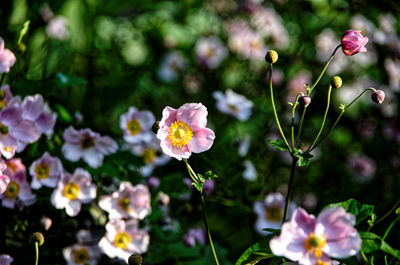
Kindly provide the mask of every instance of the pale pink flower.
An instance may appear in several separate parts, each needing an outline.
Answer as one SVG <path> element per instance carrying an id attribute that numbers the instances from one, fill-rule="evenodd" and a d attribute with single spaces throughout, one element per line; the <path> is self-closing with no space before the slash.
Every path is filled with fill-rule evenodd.
<path id="1" fill-rule="evenodd" d="M 351 56 L 360 52 L 366 52 L 367 50 L 365 47 L 368 41 L 368 38 L 361 35 L 361 31 L 347 30 L 343 35 L 341 39 L 342 49 L 345 55 L 347 56 Z"/>
<path id="2" fill-rule="evenodd" d="M 123 180 L 120 184 L 119 190 L 114 192 L 110 195 L 105 195 L 100 197 L 99 204 L 100 208 L 101 208 L 109 213 L 109 218 L 112 219 L 133 218 L 138 219 L 143 219 L 151 213 L 151 209 L 150 202 L 151 198 L 150 193 L 146 185 L 140 184 L 134 186 L 129 182 Z"/>
<path id="3" fill-rule="evenodd" d="M 263 202 L 259 201 L 256 201 L 253 206 L 253 210 L 257 215 L 257 220 L 255 224 L 255 229 L 259 234 L 266 235 L 270 234 L 272 232 L 265 231 L 262 229 L 268 228 L 275 229 L 279 229 L 282 224 L 282 219 L 284 215 L 285 203 L 285 199 L 283 195 L 279 193 L 269 193 L 265 198 Z M 294 203 L 290 203 L 288 213 L 288 219 L 296 207 Z"/>
<path id="4" fill-rule="evenodd" d="M 126 142 L 135 144 L 143 142 L 147 142 L 151 141 L 152 137 L 154 134 L 152 131 L 152 127 L 155 122 L 155 118 L 152 112 L 147 110 L 140 111 L 135 107 L 130 107 L 128 111 L 120 116 L 120 127 L 123 131 L 124 135 L 123 136 Z"/>
<path id="5" fill-rule="evenodd" d="M 294 212 L 291 220 L 282 225 L 281 233 L 279 237 L 274 237 L 270 242 L 270 247 L 274 255 L 279 256 L 283 256 L 293 261 L 298 261 L 299 264 L 304 265 L 331 264 L 330 257 L 339 258 L 346 258 L 357 254 L 361 247 L 361 239 L 357 231 L 354 227 L 355 223 L 355 219 L 354 215 L 347 213 L 342 207 L 333 207 L 322 211 L 316 219 L 313 215 L 308 215 L 305 210 L 301 208 L 297 208 Z"/>
<path id="6" fill-rule="evenodd" d="M 62 148 L 63 153 L 66 159 L 74 162 L 79 160 L 81 157 L 86 162 L 93 168 L 96 168 L 102 165 L 104 157 L 104 155 L 115 153 L 117 151 L 118 147 L 117 143 L 111 138 L 107 136 L 100 136 L 100 134 L 94 132 L 89 129 L 77 130 L 70 126 L 65 130 L 63 135 L 65 142 Z"/>
<path id="7" fill-rule="evenodd" d="M 203 152 L 211 148 L 212 145 L 215 138 L 214 132 L 210 129 L 206 128 L 207 122 L 207 108 L 200 103 L 186 103 L 178 109 L 174 109 L 170 107 L 164 108 L 162 119 L 159 124 L 160 128 L 157 133 L 157 138 L 161 140 L 161 144 L 160 145 L 164 153 L 179 160 L 183 158 L 189 158 L 192 152 L 197 153 Z"/>
<path id="8" fill-rule="evenodd" d="M 9 265 L 14 261 L 12 257 L 6 254 L 1 254 L 0 257 L 0 265 Z"/>
<path id="9" fill-rule="evenodd" d="M 6 84 L 0 87 L 0 111 L 8 106 L 10 103 L 13 104 L 15 100 L 11 100 L 13 99 L 13 96 L 11 92 L 10 87 L 8 84 Z"/>
<path id="10" fill-rule="evenodd" d="M 46 216 L 44 216 L 40 219 L 40 223 L 43 228 L 47 231 L 49 230 L 52 225 L 52 219 Z"/>
<path id="11" fill-rule="evenodd" d="M 63 168 L 60 159 L 56 157 L 51 156 L 47 151 L 42 156 L 42 157 L 34 161 L 30 167 L 29 172 L 32 177 L 31 187 L 34 189 L 38 189 L 42 187 L 42 185 L 53 188 L 57 186 L 59 180 L 63 173 Z"/>
<path id="12" fill-rule="evenodd" d="M 4 207 L 13 209 L 18 204 L 20 204 L 21 208 L 26 205 L 32 205 L 36 200 L 36 196 L 32 192 L 29 184 L 27 181 L 25 164 L 24 166 L 21 159 L 14 158 L 10 160 L 6 161 L 7 168 L 4 170 L 3 174 L 9 177 L 9 181 L 5 191 L 0 195 L 0 199 L 2 199 L 2 206 Z"/>
<path id="13" fill-rule="evenodd" d="M 92 236 L 89 230 L 80 230 L 76 235 L 78 243 L 63 249 L 63 255 L 67 262 L 67 265 L 78 265 L 83 264 L 96 265 L 98 258 L 102 255 L 102 251 L 97 245 L 93 245 L 96 241 Z"/>
<path id="14" fill-rule="evenodd" d="M 111 258 L 118 258 L 128 262 L 128 257 L 134 253 L 142 254 L 147 251 L 150 239 L 150 237 L 146 231 L 138 229 L 138 220 L 133 219 L 126 221 L 119 219 L 111 219 L 106 225 L 106 233 L 104 237 L 99 241 L 99 246 L 105 254 Z"/>
<path id="15" fill-rule="evenodd" d="M 185 58 L 184 58 L 180 52 L 176 51 L 171 51 L 165 55 L 158 70 L 158 75 L 161 80 L 167 82 L 172 82 L 177 80 L 179 76 L 180 73 L 187 67 L 187 63 Z"/>
<path id="16" fill-rule="evenodd" d="M 362 182 L 366 181 L 371 180 L 375 173 L 376 169 L 376 163 L 370 158 L 364 155 L 361 155 L 353 154 L 349 156 L 347 160 L 348 166 L 351 170 L 356 179 Z"/>
<path id="17" fill-rule="evenodd" d="M 80 212 L 82 204 L 87 204 L 94 200 L 97 192 L 96 185 L 92 183 L 92 178 L 89 172 L 81 168 L 77 168 L 73 175 L 69 173 L 65 172 L 62 177 L 58 183 L 57 188 L 53 192 L 51 196 L 51 201 L 53 205 L 58 209 L 66 208 L 66 213 L 70 216 L 76 216 Z"/>
<path id="18" fill-rule="evenodd" d="M 66 18 L 62 16 L 58 15 L 50 19 L 46 28 L 46 32 L 49 37 L 63 41 L 67 40 L 70 36 L 68 28 L 68 22 Z"/>
<path id="19" fill-rule="evenodd" d="M 12 67 L 16 61 L 16 58 L 12 51 L 8 50 L 10 49 L 5 49 L 5 45 L 4 41 L 0 36 L 0 73 L 8 73 L 10 69 L 10 67 Z"/>
<path id="20" fill-rule="evenodd" d="M 197 241 L 200 245 L 205 245 L 206 241 L 206 236 L 204 230 L 201 228 L 193 228 L 188 231 L 184 238 L 184 243 L 189 247 L 195 247 Z"/>
<path id="21" fill-rule="evenodd" d="M 198 60 L 201 64 L 208 68 L 213 69 L 217 68 L 226 57 L 227 57 L 228 53 L 226 48 L 219 38 L 214 36 L 205 38 L 201 38 L 197 40 L 195 48 L 195 52 Z"/>
<path id="22" fill-rule="evenodd" d="M 253 106 L 253 102 L 249 100 L 244 96 L 234 92 L 230 89 L 227 89 L 225 94 L 220 91 L 215 91 L 211 94 L 216 100 L 216 106 L 219 111 L 230 115 L 236 118 L 241 121 L 246 121 L 250 117 L 252 108 Z"/>

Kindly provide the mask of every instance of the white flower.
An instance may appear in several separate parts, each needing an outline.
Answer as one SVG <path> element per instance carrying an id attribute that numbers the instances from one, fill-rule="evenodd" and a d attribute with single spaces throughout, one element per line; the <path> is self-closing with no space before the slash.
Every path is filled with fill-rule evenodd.
<path id="1" fill-rule="evenodd" d="M 245 97 L 232 91 L 231 89 L 227 89 L 225 94 L 220 91 L 214 91 L 213 96 L 217 102 L 216 106 L 219 111 L 229 114 L 235 117 L 241 121 L 245 121 L 249 118 L 251 114 L 251 110 L 253 106 L 253 102 L 249 100 Z"/>
<path id="2" fill-rule="evenodd" d="M 53 157 L 47 152 L 42 155 L 42 157 L 33 162 L 29 169 L 29 172 L 32 177 L 31 187 L 34 189 L 39 189 L 42 185 L 53 188 L 57 186 L 59 180 L 63 173 L 63 168 L 61 162 L 57 157 Z"/>
<path id="3" fill-rule="evenodd" d="M 150 193 L 146 185 L 140 184 L 133 186 L 130 182 L 124 181 L 121 182 L 119 190 L 114 192 L 110 195 L 105 195 L 100 198 L 99 203 L 100 208 L 101 208 L 109 213 L 109 219 L 115 219 L 128 218 L 143 219 L 150 214 L 151 210 L 150 202 L 151 198 Z"/>
<path id="4" fill-rule="evenodd" d="M 135 107 L 130 107 L 128 111 L 120 116 L 120 127 L 124 133 L 124 140 L 129 143 L 136 143 L 147 142 L 151 141 L 152 137 L 154 134 L 152 131 L 152 127 L 155 122 L 155 118 L 152 112 L 146 110 L 140 111 Z"/>
<path id="5" fill-rule="evenodd" d="M 66 213 L 70 216 L 76 216 L 80 212 L 82 203 L 85 204 L 89 203 L 95 199 L 97 191 L 96 185 L 92 183 L 92 178 L 89 172 L 81 168 L 77 168 L 73 175 L 66 172 L 63 176 L 59 182 L 57 188 L 53 192 L 51 197 L 51 201 L 54 206 L 58 209 L 66 208 Z"/>
<path id="6" fill-rule="evenodd" d="M 263 230 L 265 228 L 280 229 L 282 223 L 282 219 L 284 215 L 285 199 L 282 194 L 278 193 L 269 193 L 263 202 L 259 201 L 255 202 L 253 206 L 253 210 L 258 216 L 255 226 L 255 230 L 262 235 L 267 235 L 271 233 Z M 290 203 L 287 218 L 289 218 L 295 207 L 295 203 Z"/>
<path id="7" fill-rule="evenodd" d="M 227 57 L 228 53 L 226 48 L 218 37 L 212 36 L 205 38 L 201 38 L 197 40 L 195 48 L 195 52 L 198 60 L 201 64 L 208 68 L 213 69 L 217 68 L 223 60 Z"/>
<path id="8" fill-rule="evenodd" d="M 62 16 L 56 16 L 52 18 L 51 18 L 46 28 L 46 32 L 50 38 L 58 39 L 59 40 L 64 41 L 68 39 L 70 34 L 69 35 L 68 26 L 68 22 L 66 18 Z"/>
<path id="9" fill-rule="evenodd" d="M 103 161 L 105 155 L 111 154 L 116 152 L 118 148 L 117 144 L 114 140 L 107 136 L 100 136 L 100 134 L 94 132 L 89 129 L 77 130 L 70 126 L 64 131 L 63 135 L 65 142 L 62 148 L 63 153 L 66 159 L 74 162 L 79 160 L 81 157 L 86 162 L 93 168 L 96 168 L 102 165 Z"/>
<path id="10" fill-rule="evenodd" d="M 129 257 L 134 253 L 140 254 L 146 252 L 148 248 L 150 237 L 147 232 L 143 231 L 138 228 L 138 221 L 133 219 L 126 221 L 119 219 L 114 219 L 109 221 L 106 225 L 106 233 L 104 237 L 99 241 L 99 246 L 108 257 L 113 258 L 118 258 L 123 259 L 126 263 Z"/>
<path id="11" fill-rule="evenodd" d="M 94 240 L 89 230 L 80 230 L 76 235 L 78 243 L 63 249 L 63 255 L 67 262 L 67 265 L 76 265 L 83 264 L 96 265 L 98 259 L 102 253 L 101 249 L 97 245 L 93 245 Z"/>
<path id="12" fill-rule="evenodd" d="M 186 61 L 180 52 L 176 51 L 172 51 L 165 55 L 160 67 L 158 71 L 158 75 L 161 80 L 167 82 L 171 82 L 177 80 L 181 71 L 185 69 L 187 64 Z"/>
<path id="13" fill-rule="evenodd" d="M 243 178 L 247 180 L 248 181 L 255 181 L 257 178 L 257 172 L 255 167 L 253 163 L 249 160 L 245 160 L 243 164 L 244 164 L 245 168 L 244 172 L 243 173 Z"/>

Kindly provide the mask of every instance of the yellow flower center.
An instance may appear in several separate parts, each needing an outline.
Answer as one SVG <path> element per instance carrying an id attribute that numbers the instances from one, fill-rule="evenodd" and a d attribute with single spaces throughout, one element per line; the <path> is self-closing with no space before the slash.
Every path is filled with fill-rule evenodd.
<path id="1" fill-rule="evenodd" d="M 50 171 L 50 169 L 48 165 L 46 164 L 40 163 L 42 164 L 37 165 L 35 169 L 35 174 L 36 172 L 37 179 L 44 179 L 48 178 Z"/>
<path id="2" fill-rule="evenodd" d="M 271 206 L 266 209 L 266 219 L 270 221 L 277 222 L 282 220 L 282 212 L 280 207 L 278 206 Z"/>
<path id="3" fill-rule="evenodd" d="M 10 152 L 8 153 L 12 152 L 13 148 L 10 146 L 4 146 L 3 149 L 5 152 Z"/>
<path id="4" fill-rule="evenodd" d="M 74 183 L 69 183 L 65 186 L 64 191 L 64 196 L 71 200 L 73 200 L 77 198 L 80 189 L 78 185 Z"/>
<path id="5" fill-rule="evenodd" d="M 120 232 L 115 236 L 114 243 L 117 247 L 122 249 L 126 249 L 131 240 L 131 238 L 129 234 L 125 232 Z"/>
<path id="6" fill-rule="evenodd" d="M 121 208 L 122 209 L 125 211 L 128 211 L 130 203 L 130 199 L 128 198 L 123 198 L 119 200 L 118 203 L 118 204 Z"/>
<path id="7" fill-rule="evenodd" d="M 152 149 L 145 149 L 142 154 L 144 162 L 147 164 L 149 164 L 153 162 L 155 160 L 156 156 L 156 152 Z"/>
<path id="8" fill-rule="evenodd" d="M 171 124 L 168 137 L 171 142 L 173 146 L 177 146 L 180 147 L 186 145 L 192 138 L 193 133 L 189 125 L 182 121 L 176 121 L 172 124 Z"/>
<path id="9" fill-rule="evenodd" d="M 17 182 L 13 181 L 12 181 L 7 185 L 6 192 L 5 190 L 4 195 L 8 198 L 12 198 L 10 199 L 17 197 L 17 194 L 18 196 L 20 190 L 20 186 Z"/>
<path id="10" fill-rule="evenodd" d="M 127 122 L 127 128 L 129 131 L 131 135 L 135 135 L 139 133 L 140 133 L 141 129 L 141 126 L 138 120 L 134 119 L 133 119 Z"/>
<path id="11" fill-rule="evenodd" d="M 89 259 L 90 258 L 88 249 L 84 247 L 83 248 L 77 249 L 74 252 L 74 259 L 75 263 L 80 264 L 85 264 Z"/>
<path id="12" fill-rule="evenodd" d="M 304 242 L 305 247 L 308 252 L 314 252 L 315 256 L 315 257 L 320 258 L 322 255 L 323 254 L 322 249 L 326 243 L 326 238 L 324 235 L 320 236 L 318 236 L 313 233 L 311 233 L 307 239 Z M 323 262 L 320 260 L 319 260 L 319 261 Z M 323 264 L 325 263 L 320 263 Z"/>
<path id="13" fill-rule="evenodd" d="M 323 261 L 319 259 L 319 261 L 318 259 L 316 265 L 329 265 L 329 263 L 327 262 L 323 262 Z"/>
<path id="14" fill-rule="evenodd" d="M 239 110 L 236 106 L 232 104 L 228 104 L 228 106 L 226 106 L 234 112 L 234 113 L 238 113 L 239 111 Z"/>

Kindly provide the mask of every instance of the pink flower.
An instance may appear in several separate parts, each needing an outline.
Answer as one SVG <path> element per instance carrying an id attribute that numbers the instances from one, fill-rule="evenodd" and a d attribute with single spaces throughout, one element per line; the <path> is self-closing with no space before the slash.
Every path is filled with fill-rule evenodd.
<path id="1" fill-rule="evenodd" d="M 93 168 L 96 168 L 102 165 L 103 161 L 105 155 L 111 154 L 117 151 L 118 147 L 117 143 L 114 140 L 107 136 L 100 136 L 100 134 L 94 132 L 89 129 L 77 130 L 70 126 L 65 130 L 63 135 L 65 142 L 62 148 L 65 158 L 71 161 L 78 161 L 81 157 L 86 162 Z"/>
<path id="2" fill-rule="evenodd" d="M 42 156 L 42 157 L 34 161 L 30 167 L 29 172 L 32 177 L 31 187 L 34 189 L 38 189 L 42 187 L 42 185 L 53 188 L 57 186 L 59 180 L 63 173 L 63 168 L 60 160 L 56 157 L 51 156 L 47 151 Z"/>
<path id="3" fill-rule="evenodd" d="M 0 257 L 0 265 L 9 265 L 13 262 L 13 258 L 10 256 L 6 254 L 1 254 Z"/>
<path id="4" fill-rule="evenodd" d="M 152 137 L 154 134 L 152 131 L 152 126 L 155 122 L 155 118 L 152 112 L 147 110 L 140 111 L 135 107 L 130 107 L 128 111 L 120 116 L 120 127 L 123 131 L 124 135 L 123 136 L 126 142 L 135 144 L 143 142 L 147 142 L 151 141 Z"/>
<path id="5" fill-rule="evenodd" d="M 89 230 L 80 230 L 76 235 L 78 243 L 63 249 L 63 255 L 67 262 L 67 265 L 76 265 L 83 264 L 96 265 L 98 259 L 102 254 L 102 252 L 98 246 L 93 244 L 96 240 L 92 235 Z"/>
<path id="6" fill-rule="evenodd" d="M 366 43 L 368 42 L 368 38 L 361 35 L 361 31 L 347 30 L 343 35 L 341 40 L 342 48 L 343 51 L 346 56 L 351 56 L 360 52 L 366 52 L 367 50 L 365 47 Z"/>
<path id="7" fill-rule="evenodd" d="M 73 175 L 68 173 L 64 173 L 63 176 L 59 182 L 57 188 L 53 192 L 51 196 L 51 202 L 57 209 L 61 209 L 66 208 L 66 213 L 70 216 L 75 216 L 79 213 L 81 209 L 81 205 L 89 203 L 95 199 L 97 191 L 96 185 L 92 183 L 92 178 L 89 172 L 81 168 L 77 168 Z"/>
<path id="8" fill-rule="evenodd" d="M 160 145 L 164 153 L 179 160 L 183 158 L 189 158 L 192 152 L 199 153 L 210 149 L 215 138 L 214 132 L 210 129 L 205 127 L 207 124 L 207 108 L 200 103 L 186 103 L 176 110 L 170 107 L 164 108 L 162 119 L 159 124 L 160 128 L 158 131 L 157 136 L 161 141 Z"/>
<path id="9" fill-rule="evenodd" d="M 146 185 L 140 184 L 133 186 L 130 182 L 124 181 L 121 182 L 119 190 L 114 192 L 110 195 L 105 195 L 100 198 L 99 203 L 100 208 L 101 208 L 109 213 L 109 218 L 112 219 L 133 218 L 138 219 L 143 219 L 150 214 L 151 210 L 150 201 L 150 193 Z"/>
<path id="10" fill-rule="evenodd" d="M 202 245 L 205 245 L 206 241 L 206 236 L 203 229 L 201 228 L 191 228 L 193 229 L 189 229 L 189 230 L 185 236 L 184 240 L 184 244 L 188 246 L 189 247 L 195 247 L 196 243 L 196 241 Z"/>
<path id="11" fill-rule="evenodd" d="M 5 49 L 4 41 L 0 36 L 0 73 L 8 73 L 10 69 L 14 64 L 16 60 L 16 58 L 12 51 L 8 50 L 10 49 Z"/>
<path id="12" fill-rule="evenodd" d="M 59 39 L 57 40 L 64 41 L 68 39 L 70 35 L 68 29 L 68 22 L 66 18 L 62 16 L 55 16 L 50 19 L 46 28 L 46 32 L 50 38 Z"/>
<path id="13" fill-rule="evenodd" d="M 301 208 L 297 208 L 293 214 L 291 220 L 283 224 L 280 236 L 273 238 L 270 242 L 270 247 L 273 253 L 278 256 L 283 256 L 304 265 L 330 264 L 331 261 L 329 257 L 340 258 L 346 258 L 354 255 L 361 249 L 361 240 L 357 231 L 354 227 L 355 221 L 354 215 L 347 213 L 342 207 L 335 207 L 324 210 L 316 219 L 313 215 L 308 215 L 305 210 Z"/>
<path id="14" fill-rule="evenodd" d="M 127 263 L 129 256 L 133 253 L 138 253 L 140 254 L 146 252 L 149 244 L 150 238 L 147 232 L 143 231 L 138 228 L 138 221 L 134 219 L 129 220 L 125 221 L 121 219 L 115 219 L 109 221 L 106 225 L 106 233 L 104 237 L 99 241 L 99 246 L 108 257 L 113 258 L 117 257 L 126 261 Z"/>

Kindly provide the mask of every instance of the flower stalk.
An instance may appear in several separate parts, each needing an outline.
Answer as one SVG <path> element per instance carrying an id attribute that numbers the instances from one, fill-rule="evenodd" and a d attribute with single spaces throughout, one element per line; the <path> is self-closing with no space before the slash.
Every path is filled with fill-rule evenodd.
<path id="1" fill-rule="evenodd" d="M 286 219 L 288 214 L 288 210 L 291 198 L 293 182 L 295 173 L 296 166 L 298 159 L 298 157 L 292 156 L 292 160 L 290 176 L 288 187 L 287 195 L 286 197 L 284 213 L 282 220 L 282 223 L 284 223 Z"/>

